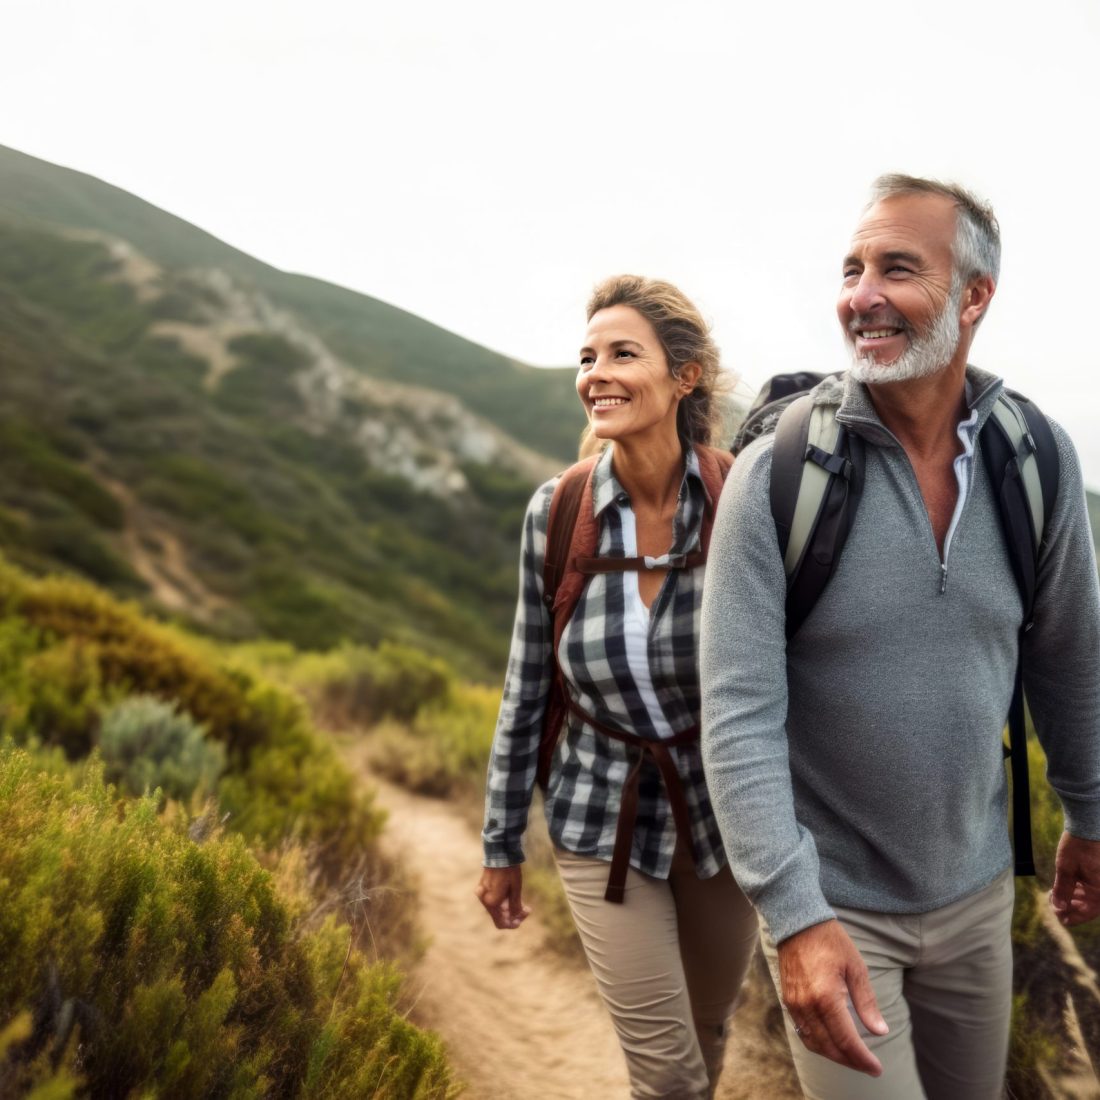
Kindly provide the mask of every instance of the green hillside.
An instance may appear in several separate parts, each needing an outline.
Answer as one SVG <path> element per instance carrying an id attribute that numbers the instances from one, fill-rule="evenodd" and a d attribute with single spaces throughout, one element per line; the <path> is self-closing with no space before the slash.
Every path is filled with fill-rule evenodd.
<path id="1" fill-rule="evenodd" d="M 0 221 L 0 550 L 32 572 L 70 570 L 227 637 L 275 636 L 315 648 L 387 638 L 417 643 L 480 675 L 500 675 L 515 592 L 516 539 L 533 478 L 467 461 L 462 470 L 469 488 L 452 496 L 433 496 L 365 460 L 351 433 L 370 411 L 349 398 L 347 414 L 319 431 L 306 417 L 296 378 L 304 357 L 301 348 L 267 331 L 233 339 L 234 368 L 215 387 L 208 384 L 209 364 L 152 331 L 158 320 L 195 313 L 213 291 L 171 274 L 145 299 L 118 277 L 118 264 L 104 245 Z"/>
<path id="2" fill-rule="evenodd" d="M 131 243 L 138 251 L 166 268 L 218 268 L 258 288 L 277 304 L 298 314 L 337 354 L 368 374 L 454 394 L 467 406 L 536 450 L 564 459 L 573 459 L 583 420 L 572 389 L 563 382 L 563 372 L 536 369 L 499 355 L 386 303 L 316 279 L 284 273 L 233 248 L 192 225 L 128 193 L 85 174 L 60 167 L 0 146 L 0 218 L 103 232 Z"/>

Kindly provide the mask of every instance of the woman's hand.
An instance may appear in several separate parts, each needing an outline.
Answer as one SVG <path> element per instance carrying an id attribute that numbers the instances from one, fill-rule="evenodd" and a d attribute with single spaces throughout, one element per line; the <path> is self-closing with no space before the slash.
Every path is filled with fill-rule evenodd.
<path id="1" fill-rule="evenodd" d="M 475 893 L 492 918 L 497 929 L 516 929 L 532 910 L 521 902 L 522 871 L 519 865 L 505 868 L 484 868 Z"/>

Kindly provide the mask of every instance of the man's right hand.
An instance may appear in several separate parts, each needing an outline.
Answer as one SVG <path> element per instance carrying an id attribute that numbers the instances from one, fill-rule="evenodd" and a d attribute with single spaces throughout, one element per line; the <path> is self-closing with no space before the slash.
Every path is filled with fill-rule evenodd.
<path id="1" fill-rule="evenodd" d="M 884 1036 L 889 1029 L 878 1008 L 865 963 L 844 928 L 834 919 L 809 927 L 781 942 L 777 947 L 781 982 L 781 997 L 802 1042 L 810 1050 L 842 1065 L 875 1077 L 882 1073 L 882 1066 L 860 1037 L 848 1008 L 849 997 L 860 1019 L 870 1032 Z"/>
<path id="2" fill-rule="evenodd" d="M 497 929 L 516 929 L 532 910 L 522 903 L 522 871 L 519 865 L 505 868 L 484 868 L 475 893 L 492 918 Z"/>

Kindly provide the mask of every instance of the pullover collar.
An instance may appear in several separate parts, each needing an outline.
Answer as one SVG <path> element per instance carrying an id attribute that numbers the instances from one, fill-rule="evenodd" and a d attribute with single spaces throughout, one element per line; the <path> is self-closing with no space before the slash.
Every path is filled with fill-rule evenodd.
<path id="1" fill-rule="evenodd" d="M 882 423 L 873 405 L 866 385 L 851 378 L 850 371 L 838 376 L 829 376 L 811 391 L 814 404 L 840 406 L 836 415 L 837 420 L 872 444 L 893 447 L 899 446 L 896 438 Z M 980 431 L 1004 388 L 1002 379 L 968 363 L 965 378 L 965 393 L 966 403 L 971 415 L 977 414 L 975 431 Z"/>

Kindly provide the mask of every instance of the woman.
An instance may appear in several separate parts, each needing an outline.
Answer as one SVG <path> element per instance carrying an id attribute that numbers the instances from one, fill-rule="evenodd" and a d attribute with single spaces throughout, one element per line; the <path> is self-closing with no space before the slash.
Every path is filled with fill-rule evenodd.
<path id="1" fill-rule="evenodd" d="M 698 741 L 699 701 L 697 646 L 703 572 L 700 553 L 721 481 L 704 472 L 718 469 L 717 455 L 707 447 L 717 419 L 718 351 L 698 310 L 672 285 L 631 275 L 607 279 L 592 294 L 576 385 L 593 437 L 605 446 L 591 473 L 590 496 L 581 499 L 598 524 L 598 558 L 634 559 L 626 571 L 593 571 L 585 580 L 570 618 L 555 625 L 542 601 L 549 508 L 557 478 L 536 491 L 526 515 L 521 562 L 521 591 L 504 694 L 489 768 L 482 876 L 476 892 L 498 928 L 517 928 L 529 911 L 522 901 L 522 839 L 537 769 L 543 718 L 555 684 L 554 631 L 569 711 L 563 735 L 554 748 L 545 793 L 545 812 L 563 885 L 588 959 L 619 1036 L 635 1097 L 711 1097 L 721 1065 L 726 1026 L 756 942 L 756 915 L 729 873 L 703 777 Z"/>

